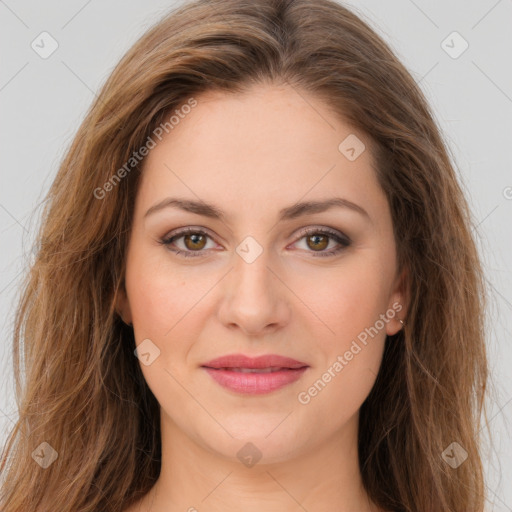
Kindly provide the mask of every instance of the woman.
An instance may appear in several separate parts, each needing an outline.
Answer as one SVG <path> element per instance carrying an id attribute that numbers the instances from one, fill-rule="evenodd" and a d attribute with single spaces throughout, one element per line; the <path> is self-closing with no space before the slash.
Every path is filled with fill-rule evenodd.
<path id="1" fill-rule="evenodd" d="M 483 328 L 485 292 L 467 204 L 422 91 L 379 36 L 349 10 L 329 0 L 198 0 L 173 11 L 136 43 L 114 70 L 82 124 L 50 190 L 39 238 L 39 252 L 27 280 L 17 316 L 14 347 L 20 416 L 3 455 L 2 511 L 172 511 L 177 510 L 312 511 L 483 511 L 484 489 L 478 432 L 486 386 L 487 367 Z"/>

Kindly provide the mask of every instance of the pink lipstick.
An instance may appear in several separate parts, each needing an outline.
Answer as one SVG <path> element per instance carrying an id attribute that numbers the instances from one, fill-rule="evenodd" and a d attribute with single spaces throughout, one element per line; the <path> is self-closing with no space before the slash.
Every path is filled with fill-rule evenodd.
<path id="1" fill-rule="evenodd" d="M 239 354 L 233 354 L 220 357 L 206 363 L 202 366 L 216 382 L 227 389 L 238 393 L 251 394 L 264 394 L 281 388 L 298 380 L 309 366 L 305 363 L 286 357 L 274 354 L 264 355 L 254 358 Z"/>

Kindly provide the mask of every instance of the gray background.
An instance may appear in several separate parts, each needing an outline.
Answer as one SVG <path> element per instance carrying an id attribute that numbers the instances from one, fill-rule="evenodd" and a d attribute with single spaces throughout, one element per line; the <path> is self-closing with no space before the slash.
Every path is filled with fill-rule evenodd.
<path id="1" fill-rule="evenodd" d="M 347 3 L 385 38 L 421 85 L 435 112 L 438 122 L 451 152 L 472 209 L 476 227 L 475 231 L 491 290 L 488 325 L 489 353 L 492 376 L 492 387 L 489 405 L 493 441 L 484 452 L 489 497 L 487 510 L 512 511 L 512 477 L 512 447 L 509 424 L 512 414 L 512 374 L 507 370 L 512 360 L 511 330 L 512 286 L 511 249 L 512 189 L 511 157 L 512 69 L 512 0 L 449 1 L 403 0 L 353 0 Z M 55 174 L 61 159 L 95 94 L 126 50 L 155 22 L 177 2 L 160 0 L 128 1 L 69 0 L 65 2 L 0 0 L 0 37 L 3 63 L 0 69 L 0 138 L 2 145 L 0 172 L 0 323 L 1 327 L 0 432 L 2 444 L 15 416 L 11 345 L 14 306 L 20 280 L 30 259 L 31 244 L 40 213 L 40 204 Z M 44 30 L 51 34 L 59 46 L 51 56 L 43 60 L 30 46 Z M 463 38 L 448 36 L 456 30 Z M 465 40 L 470 45 L 460 56 Z"/>

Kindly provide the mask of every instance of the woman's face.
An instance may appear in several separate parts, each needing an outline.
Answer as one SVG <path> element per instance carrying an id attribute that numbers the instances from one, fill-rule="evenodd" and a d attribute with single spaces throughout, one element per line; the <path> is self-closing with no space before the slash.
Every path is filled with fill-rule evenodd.
<path id="1" fill-rule="evenodd" d="M 121 294 L 117 306 L 125 321 L 133 324 L 141 367 L 148 385 L 160 404 L 163 424 L 179 430 L 204 449 L 234 460 L 244 442 L 253 442 L 267 463 L 284 460 L 308 451 L 357 424 L 358 410 L 373 386 L 381 362 L 386 335 L 396 334 L 406 313 L 401 287 L 403 275 L 398 275 L 391 216 L 385 195 L 377 182 L 366 137 L 332 115 L 329 108 L 319 100 L 293 88 L 261 85 L 242 95 L 208 93 L 196 97 L 193 109 L 185 109 L 147 156 L 136 201 L 125 276 L 126 295 Z M 298 361 L 299 365 L 274 360 L 260 361 L 267 371 L 243 372 L 250 364 L 231 359 L 218 364 L 231 370 L 206 369 L 211 360 L 234 354 L 247 356 L 278 355 Z M 334 206 L 298 206 L 309 202 L 318 204 L 337 199 Z"/>

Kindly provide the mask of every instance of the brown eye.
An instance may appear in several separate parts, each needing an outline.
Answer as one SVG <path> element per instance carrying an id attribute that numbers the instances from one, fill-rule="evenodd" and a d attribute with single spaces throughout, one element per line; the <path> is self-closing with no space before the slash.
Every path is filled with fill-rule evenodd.
<path id="1" fill-rule="evenodd" d="M 166 246 L 170 250 L 178 255 L 188 257 L 204 256 L 208 252 L 208 248 L 206 248 L 208 241 L 212 239 L 209 234 L 199 229 L 187 228 L 176 233 L 172 236 L 160 240 L 160 243 Z"/>
<path id="2" fill-rule="evenodd" d="M 183 236 L 184 243 L 186 248 L 190 250 L 199 250 L 203 249 L 206 244 L 206 238 L 204 235 L 195 233 L 197 234 L 188 234 Z"/>
<path id="3" fill-rule="evenodd" d="M 320 257 L 335 256 L 351 245 L 351 240 L 347 236 L 340 232 L 333 230 L 330 228 L 317 228 L 313 229 L 309 228 L 300 232 L 301 237 L 300 240 L 305 246 L 305 251 L 312 253 L 314 257 Z M 337 243 L 338 247 L 327 249 L 332 241 Z"/>
<path id="4" fill-rule="evenodd" d="M 351 240 L 343 234 L 327 228 L 302 230 L 300 240 L 305 240 L 306 248 L 316 256 L 333 256 L 339 253 L 351 245 Z M 213 238 L 207 233 L 199 229 L 187 228 L 184 230 L 180 231 L 172 236 L 160 240 L 160 243 L 166 246 L 173 252 L 178 255 L 187 257 L 192 256 L 204 256 L 210 252 L 206 248 L 209 239 Z M 331 241 L 335 241 L 339 247 L 329 250 L 324 250 L 328 248 Z M 181 248 L 178 245 L 183 244 Z"/>
<path id="5" fill-rule="evenodd" d="M 309 248 L 316 250 L 323 250 L 328 246 L 329 242 L 329 237 L 325 235 L 321 234 L 316 234 L 308 237 L 307 238 L 307 243 Z"/>

